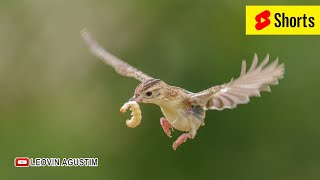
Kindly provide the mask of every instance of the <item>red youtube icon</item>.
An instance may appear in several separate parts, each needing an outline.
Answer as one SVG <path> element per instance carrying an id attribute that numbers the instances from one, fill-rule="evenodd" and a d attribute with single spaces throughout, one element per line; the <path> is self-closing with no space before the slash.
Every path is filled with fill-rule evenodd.
<path id="1" fill-rule="evenodd" d="M 270 26 L 270 20 L 269 18 L 271 13 L 269 12 L 271 11 L 266 10 L 260 13 L 261 14 L 256 15 L 255 19 L 257 23 L 255 26 L 255 27 L 257 30 L 261 30 L 268 26 L 269 24 Z M 263 20 L 265 21 L 262 21 Z"/>
<path id="2" fill-rule="evenodd" d="M 16 159 L 15 157 L 14 163 L 16 167 L 29 167 L 29 158 L 27 157 L 17 157 Z"/>

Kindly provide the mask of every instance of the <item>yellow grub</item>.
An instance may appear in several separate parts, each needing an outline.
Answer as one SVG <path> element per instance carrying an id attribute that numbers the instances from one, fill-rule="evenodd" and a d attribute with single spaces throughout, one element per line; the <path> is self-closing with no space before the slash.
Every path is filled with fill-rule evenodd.
<path id="1" fill-rule="evenodd" d="M 130 109 L 132 112 L 131 114 L 132 116 L 130 120 L 128 118 L 126 121 L 127 126 L 131 128 L 134 128 L 140 124 L 142 117 L 140 108 L 137 102 L 135 101 L 130 101 L 126 103 L 120 108 L 120 112 L 123 113 L 125 113 L 128 108 L 130 107 Z"/>

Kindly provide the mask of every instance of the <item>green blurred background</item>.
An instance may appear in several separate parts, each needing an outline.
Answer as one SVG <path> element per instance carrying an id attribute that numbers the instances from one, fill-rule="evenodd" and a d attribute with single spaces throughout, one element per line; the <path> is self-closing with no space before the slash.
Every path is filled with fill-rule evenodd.
<path id="1" fill-rule="evenodd" d="M 245 4 L 263 4 L 259 1 L 229 0 L 222 1 L 204 0 L 163 0 L 159 1 L 139 0 L 66 0 L 0 0 L 0 179 L 133 179 L 174 179 L 275 180 L 314 180 L 320 178 L 320 125 L 318 108 L 320 81 L 319 73 L 320 59 L 320 36 L 245 36 Z M 172 142 L 182 133 L 175 131 L 171 140 L 165 136 L 159 123 L 159 119 L 162 115 L 160 109 L 154 105 L 140 105 L 143 112 L 142 124 L 134 129 L 127 128 L 124 121 L 130 115 L 120 116 L 119 109 L 132 95 L 139 82 L 131 78 L 122 77 L 89 53 L 81 39 L 79 33 L 86 26 L 96 39 L 111 52 L 154 77 L 160 78 L 169 84 L 183 87 L 194 92 L 202 90 L 216 84 L 224 83 L 239 75 L 241 60 L 246 58 L 250 63 L 255 51 L 261 59 L 269 52 L 272 60 L 278 57 L 286 66 L 285 78 L 280 81 L 280 85 L 272 87 L 272 93 L 264 93 L 261 98 L 253 98 L 249 105 L 240 105 L 237 109 L 219 112 L 213 111 L 207 113 L 206 125 L 199 130 L 196 138 L 185 143 L 176 152 L 171 149 Z M 13 159 L 18 156 L 35 157 L 99 157 L 99 167 L 93 168 L 44 167 L 40 168 L 14 168 Z M 320 1 L 286 0 L 282 1 L 270 0 L 267 4 L 316 4 Z"/>

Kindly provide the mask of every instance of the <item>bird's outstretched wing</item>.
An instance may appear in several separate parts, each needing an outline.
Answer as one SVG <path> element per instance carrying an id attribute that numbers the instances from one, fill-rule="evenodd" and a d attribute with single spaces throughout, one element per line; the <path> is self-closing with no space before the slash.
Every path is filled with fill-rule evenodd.
<path id="1" fill-rule="evenodd" d="M 116 57 L 102 48 L 92 37 L 89 32 L 85 29 L 81 31 L 81 35 L 86 44 L 89 48 L 92 53 L 99 58 L 108 65 L 114 68 L 116 72 L 123 76 L 132 77 L 142 82 L 153 78 L 149 76 L 135 68 L 127 63 Z"/>
<path id="2" fill-rule="evenodd" d="M 201 92 L 194 94 L 191 96 L 204 105 L 206 109 L 217 109 L 215 110 L 231 109 L 235 108 L 239 104 L 245 104 L 250 101 L 249 97 L 254 96 L 260 96 L 261 91 L 270 91 L 270 85 L 274 85 L 278 84 L 279 79 L 283 78 L 284 72 L 284 64 L 278 64 L 278 59 L 268 65 L 269 55 L 266 56 L 262 62 L 258 66 L 258 58 L 255 53 L 250 69 L 246 72 L 246 63 L 243 59 L 241 73 L 239 78 L 232 80 L 228 83 L 221 85 L 215 86 Z"/>

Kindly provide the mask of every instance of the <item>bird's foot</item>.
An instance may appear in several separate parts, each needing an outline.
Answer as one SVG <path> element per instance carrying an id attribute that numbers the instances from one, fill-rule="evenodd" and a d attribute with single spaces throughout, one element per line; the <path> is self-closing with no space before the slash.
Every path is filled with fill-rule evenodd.
<path id="1" fill-rule="evenodd" d="M 171 124 L 163 117 L 161 118 L 160 119 L 160 123 L 164 131 L 167 135 L 167 136 L 171 138 L 172 137 L 171 134 L 170 128 L 173 132 L 173 128 Z"/>
<path id="2" fill-rule="evenodd" d="M 183 143 L 189 138 L 191 138 L 191 135 L 187 133 L 182 134 L 175 142 L 174 142 L 172 146 L 175 151 L 177 148 L 178 147 Z"/>

